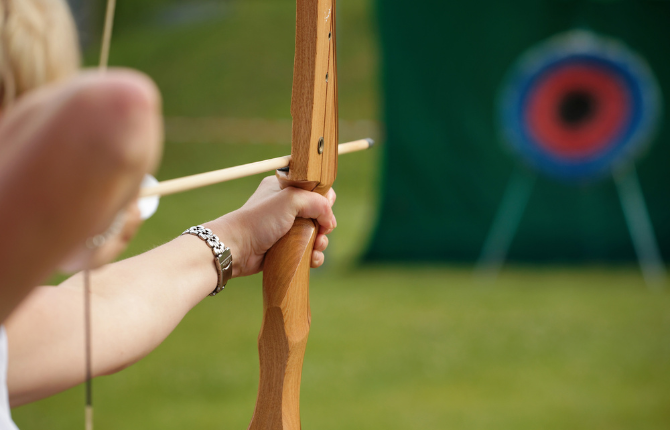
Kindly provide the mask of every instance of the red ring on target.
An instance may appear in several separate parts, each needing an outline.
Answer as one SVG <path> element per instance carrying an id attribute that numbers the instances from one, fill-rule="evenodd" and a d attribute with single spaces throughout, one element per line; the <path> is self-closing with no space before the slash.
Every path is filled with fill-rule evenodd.
<path id="1" fill-rule="evenodd" d="M 539 146 L 558 157 L 568 159 L 577 159 L 591 156 L 605 150 L 626 125 L 625 119 L 630 116 L 631 96 L 624 82 L 618 79 L 616 75 L 603 70 L 596 65 L 570 64 L 548 72 L 540 78 L 531 91 L 525 116 L 529 133 Z"/>

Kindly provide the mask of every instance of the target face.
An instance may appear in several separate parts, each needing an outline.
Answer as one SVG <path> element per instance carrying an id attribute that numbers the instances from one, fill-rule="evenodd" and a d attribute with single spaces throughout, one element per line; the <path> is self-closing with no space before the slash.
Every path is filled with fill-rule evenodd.
<path id="1" fill-rule="evenodd" d="M 646 63 L 638 56 L 620 43 L 588 32 L 574 31 L 553 38 L 526 53 L 513 68 L 505 82 L 499 104 L 499 114 L 505 139 L 516 154 L 539 171 L 553 177 L 571 180 L 587 180 L 602 176 L 621 164 L 632 162 L 650 141 L 660 116 L 660 94 L 655 78 Z"/>

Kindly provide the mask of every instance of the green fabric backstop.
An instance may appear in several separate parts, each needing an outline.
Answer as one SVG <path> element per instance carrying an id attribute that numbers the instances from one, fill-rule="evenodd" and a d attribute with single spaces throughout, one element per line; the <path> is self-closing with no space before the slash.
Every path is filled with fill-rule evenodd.
<path id="1" fill-rule="evenodd" d="M 667 96 L 670 92 L 670 2 L 662 1 L 422 1 L 378 0 L 377 5 L 383 56 L 384 121 L 386 129 L 381 203 L 377 226 L 365 259 L 369 261 L 396 261 L 401 260 L 471 262 L 477 260 L 511 175 L 523 165 L 502 143 L 496 117 L 495 100 L 506 73 L 524 51 L 549 37 L 571 29 L 582 28 L 619 39 L 646 59 L 660 84 L 666 104 L 656 140 L 635 165 L 664 260 L 670 258 L 670 138 Z M 537 262 L 635 261 L 636 257 L 613 180 L 609 179 L 583 184 L 567 184 L 539 175 L 508 254 L 508 261 Z"/>

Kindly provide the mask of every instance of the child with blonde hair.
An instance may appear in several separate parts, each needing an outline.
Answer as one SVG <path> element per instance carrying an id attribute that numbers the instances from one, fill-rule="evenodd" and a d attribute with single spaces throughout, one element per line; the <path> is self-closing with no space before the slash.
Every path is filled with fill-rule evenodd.
<path id="1" fill-rule="evenodd" d="M 85 249 L 86 240 L 108 230 L 120 211 L 134 202 L 143 176 L 156 167 L 162 147 L 162 122 L 159 92 L 145 75 L 128 70 L 110 70 L 106 73 L 78 72 L 79 56 L 72 18 L 63 0 L 0 0 L 0 59 L 2 106 L 0 117 L 0 325 L 0 430 L 16 430 L 8 408 L 41 399 L 79 384 L 84 378 L 83 277 L 77 274 L 57 287 L 39 287 L 55 269 L 72 260 L 81 268 L 96 266 L 116 256 L 134 230 L 122 231 L 114 247 L 111 243 L 95 251 Z M 91 273 L 92 326 L 96 328 L 92 343 L 92 376 L 114 373 L 144 357 L 165 339 L 187 312 L 215 289 L 224 275 L 213 263 L 211 248 L 197 236 L 186 234 L 143 254 L 104 267 Z M 281 190 L 276 177 L 267 177 L 243 207 L 205 224 L 232 253 L 232 278 L 261 272 L 266 251 L 290 229 L 296 217 L 316 219 L 321 225 L 312 256 L 312 268 L 322 265 L 328 241 L 326 235 L 337 226 L 332 210 L 336 195 L 332 190 L 325 196 L 293 188 Z"/>

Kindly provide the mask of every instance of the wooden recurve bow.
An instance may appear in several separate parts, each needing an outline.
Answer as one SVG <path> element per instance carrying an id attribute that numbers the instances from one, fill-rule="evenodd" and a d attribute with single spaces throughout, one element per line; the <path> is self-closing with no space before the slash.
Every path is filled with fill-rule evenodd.
<path id="1" fill-rule="evenodd" d="M 299 395 L 303 359 L 310 325 L 309 292 L 309 273 L 314 243 L 319 227 L 315 220 L 297 218 L 291 230 L 267 252 L 264 264 L 263 293 L 263 321 L 258 340 L 260 361 L 260 382 L 255 410 L 249 430 L 300 430 Z M 296 43 L 291 110 L 293 121 L 291 157 L 288 168 L 280 168 L 276 173 L 282 187 L 296 187 L 325 195 L 336 179 L 338 152 L 338 120 L 335 22 L 336 0 L 297 0 Z M 142 196 L 149 196 L 176 193 L 265 171 L 254 164 L 167 181 L 151 189 L 143 189 Z M 104 40 L 101 58 L 101 69 L 105 68 L 109 47 L 115 0 L 108 0 Z M 340 150 L 346 153 L 369 148 L 373 143 L 370 138 L 345 144 Z M 92 428 L 92 413 L 87 422 L 87 428 Z M 232 171 L 243 167 L 244 172 Z M 275 163 L 278 158 L 264 162 Z"/>
<path id="2" fill-rule="evenodd" d="M 260 378 L 258 396 L 249 430 L 263 430 L 276 429 L 289 430 L 300 429 L 299 397 L 303 359 L 310 326 L 309 289 L 309 273 L 314 242 L 319 226 L 315 220 L 296 219 L 292 229 L 267 252 L 264 264 L 263 293 L 263 319 L 258 341 L 260 361 Z M 282 187 L 296 187 L 324 194 L 330 189 L 336 177 L 337 165 L 338 121 L 335 29 L 335 0 L 297 0 L 296 41 L 291 112 L 293 120 L 291 160 L 288 168 L 276 171 Z"/>

